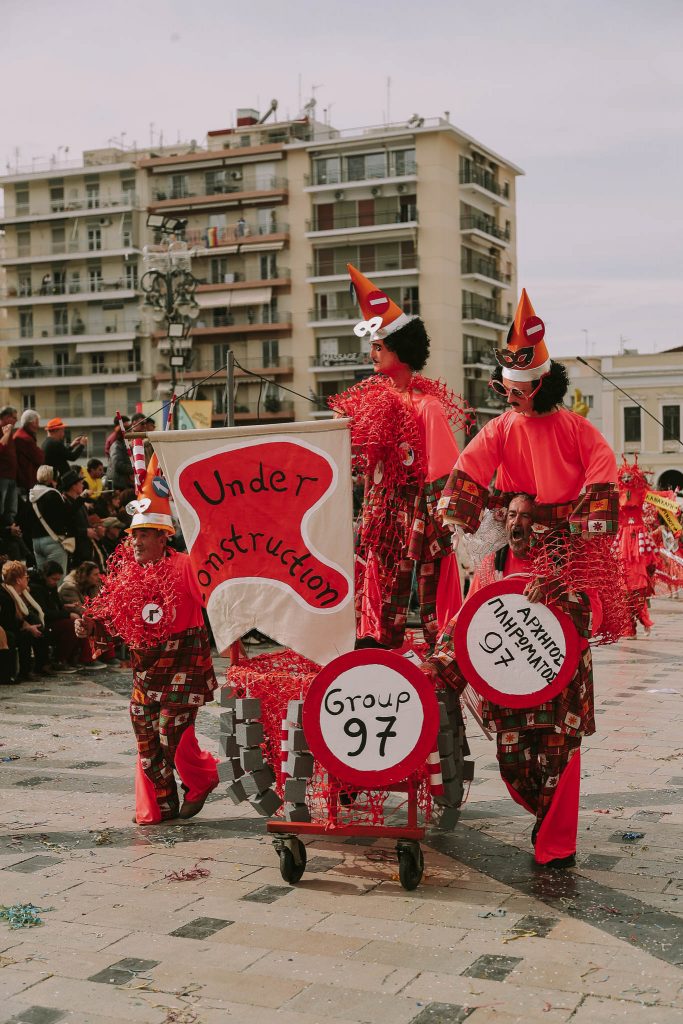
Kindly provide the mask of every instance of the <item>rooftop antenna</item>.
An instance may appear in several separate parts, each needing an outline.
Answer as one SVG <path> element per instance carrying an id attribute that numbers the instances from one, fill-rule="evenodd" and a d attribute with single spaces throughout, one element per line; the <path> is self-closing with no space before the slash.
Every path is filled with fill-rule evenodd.
<path id="1" fill-rule="evenodd" d="M 150 122 L 149 126 L 150 140 L 150 149 L 154 148 L 154 128 L 155 126 L 153 122 Z"/>
<path id="2" fill-rule="evenodd" d="M 270 115 L 275 113 L 278 107 L 278 99 L 272 99 L 269 107 L 265 114 L 262 116 L 258 122 L 259 125 L 264 123 Z"/>
<path id="3" fill-rule="evenodd" d="M 386 80 L 386 114 L 387 124 L 391 123 L 391 77 L 388 76 Z"/>

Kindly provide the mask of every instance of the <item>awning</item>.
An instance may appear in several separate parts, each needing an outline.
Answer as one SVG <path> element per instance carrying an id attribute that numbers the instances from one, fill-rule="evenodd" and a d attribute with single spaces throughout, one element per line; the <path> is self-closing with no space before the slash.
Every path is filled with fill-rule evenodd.
<path id="1" fill-rule="evenodd" d="M 133 349 L 134 345 L 134 339 L 125 339 L 127 340 L 106 341 L 88 342 L 76 343 L 76 353 L 92 353 L 122 351 L 129 351 Z"/>
<path id="2" fill-rule="evenodd" d="M 264 305 L 270 302 L 272 294 L 272 287 L 244 289 L 195 294 L 195 298 L 200 308 L 209 308 L 224 307 L 231 309 L 242 307 Z"/>

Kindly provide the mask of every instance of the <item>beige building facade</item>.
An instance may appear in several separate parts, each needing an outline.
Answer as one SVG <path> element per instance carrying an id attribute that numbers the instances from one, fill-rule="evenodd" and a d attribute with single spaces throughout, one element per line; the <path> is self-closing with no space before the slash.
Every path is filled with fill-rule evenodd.
<path id="1" fill-rule="evenodd" d="M 169 342 L 151 317 L 139 283 L 145 270 L 144 246 L 164 240 L 146 225 L 149 214 L 165 216 L 191 248 L 199 315 L 184 346 L 185 366 L 177 371 L 177 391 L 192 389 L 187 397 L 212 400 L 215 425 L 225 422 L 227 350 L 236 356 L 235 422 L 304 419 L 329 415 L 325 399 L 370 373 L 368 348 L 352 331 L 360 315 L 350 295 L 346 264 L 352 261 L 407 312 L 423 316 L 433 345 L 425 373 L 440 377 L 474 404 L 481 423 L 500 409 L 487 384 L 493 349 L 500 347 L 513 313 L 517 295 L 515 181 L 521 170 L 440 118 L 343 132 L 309 118 L 274 122 L 242 109 L 233 128 L 208 132 L 205 146 L 179 145 L 152 152 L 91 151 L 77 167 L 9 174 L 0 179 L 5 195 L 5 320 L 0 348 L 0 403 L 37 408 L 45 420 L 56 414 L 92 437 L 91 451 L 98 455 L 116 409 L 130 413 L 139 401 L 161 402 L 170 389 Z"/>
<path id="2" fill-rule="evenodd" d="M 562 359 L 569 371 L 572 389 L 578 389 L 589 407 L 589 418 L 601 431 L 612 446 L 619 462 L 623 453 L 630 459 L 637 453 L 641 467 L 652 472 L 653 483 L 660 489 L 683 488 L 683 446 L 680 442 L 683 411 L 683 348 L 652 354 L 629 352 L 619 355 L 586 358 L 587 366 L 575 359 Z M 596 370 L 608 377 L 613 384 L 602 379 Z"/>

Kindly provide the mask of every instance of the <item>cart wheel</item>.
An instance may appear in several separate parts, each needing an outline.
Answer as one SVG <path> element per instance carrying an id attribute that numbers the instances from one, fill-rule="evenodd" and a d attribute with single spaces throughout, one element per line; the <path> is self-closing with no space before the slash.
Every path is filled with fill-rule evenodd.
<path id="1" fill-rule="evenodd" d="M 305 871 L 307 861 L 306 846 L 298 838 L 291 841 L 293 847 L 296 843 L 296 853 L 288 846 L 282 846 L 279 851 L 280 872 L 283 880 L 291 884 L 297 884 L 301 879 Z"/>
<path id="2" fill-rule="evenodd" d="M 424 869 L 424 858 L 419 843 L 401 843 L 397 845 L 397 850 L 399 869 L 399 880 L 404 889 L 411 891 L 417 888 L 422 878 Z"/>

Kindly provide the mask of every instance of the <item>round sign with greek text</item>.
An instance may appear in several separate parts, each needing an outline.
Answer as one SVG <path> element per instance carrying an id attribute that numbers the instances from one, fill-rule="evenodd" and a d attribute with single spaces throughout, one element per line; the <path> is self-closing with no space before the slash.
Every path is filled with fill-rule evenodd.
<path id="1" fill-rule="evenodd" d="M 522 592 L 530 581 L 530 576 L 512 575 L 484 587 L 469 597 L 460 611 L 454 637 L 455 656 L 462 673 L 475 690 L 488 700 L 503 707 L 530 708 L 553 699 L 569 684 L 576 670 L 580 652 L 580 638 L 569 616 L 555 606 L 529 602 Z"/>
<path id="2" fill-rule="evenodd" d="M 435 745 L 439 719 L 439 710 L 433 687 L 422 671 L 409 661 L 392 652 L 376 649 L 364 649 L 345 654 L 333 660 L 319 672 L 310 687 L 303 706 L 303 728 L 311 751 L 319 762 L 336 778 L 364 789 L 376 789 L 402 782 L 422 767 Z"/>

